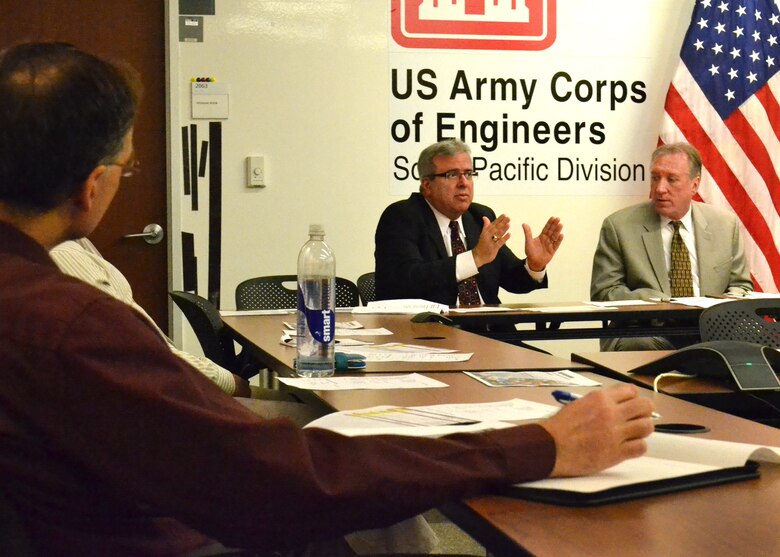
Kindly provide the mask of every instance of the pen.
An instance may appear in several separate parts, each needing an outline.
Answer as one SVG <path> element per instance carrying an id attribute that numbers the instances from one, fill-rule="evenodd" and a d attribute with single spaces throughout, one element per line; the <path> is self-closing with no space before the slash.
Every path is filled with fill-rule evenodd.
<path id="1" fill-rule="evenodd" d="M 559 404 L 565 405 L 570 403 L 578 399 L 582 398 L 582 395 L 566 391 L 558 390 L 553 390 L 552 395 Z M 650 416 L 654 419 L 661 419 L 661 415 L 653 411 Z"/>

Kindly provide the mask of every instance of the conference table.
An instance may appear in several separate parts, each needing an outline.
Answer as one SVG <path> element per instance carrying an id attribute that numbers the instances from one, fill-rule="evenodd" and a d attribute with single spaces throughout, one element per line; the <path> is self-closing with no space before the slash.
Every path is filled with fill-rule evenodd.
<path id="1" fill-rule="evenodd" d="M 498 329 L 486 333 L 492 338 L 509 342 L 518 341 L 657 336 L 662 331 L 663 336 L 676 336 L 699 335 L 698 319 L 704 308 L 669 302 L 650 303 L 623 301 L 611 307 L 594 305 L 582 302 L 532 303 L 516 303 L 496 305 L 497 311 L 489 311 L 491 306 L 484 306 L 478 311 L 450 311 L 447 316 L 456 325 L 474 330 L 487 328 Z"/>
<path id="2" fill-rule="evenodd" d="M 780 466 L 762 464 L 760 478 L 593 507 L 579 508 L 532 502 L 498 495 L 487 495 L 445 505 L 440 510 L 496 556 L 581 557 L 587 555 L 633 557 L 652 555 L 677 556 L 702 555 L 780 555 L 780 541 L 775 525 L 780 509 Z M 368 372 L 384 372 L 421 371 L 449 386 L 445 388 L 391 390 L 301 391 L 332 410 L 348 410 L 387 404 L 402 406 L 487 402 L 519 398 L 553 404 L 550 387 L 489 387 L 453 369 L 422 370 L 422 366 L 403 362 L 392 364 L 379 364 Z M 709 430 L 698 437 L 776 446 L 780 446 L 780 430 L 644 388 L 641 395 L 652 399 L 663 423 L 691 423 L 706 426 Z M 407 316 L 359 316 L 365 326 L 386 325 L 400 338 L 431 342 L 420 337 L 444 337 L 443 341 L 478 354 L 477 346 L 496 348 L 497 362 L 511 363 L 504 358 L 508 354 L 515 359 L 515 369 L 523 369 L 524 357 L 548 360 L 547 355 L 519 348 L 438 324 L 410 324 Z M 290 375 L 294 350 L 278 344 L 283 318 L 272 316 L 242 316 L 224 318 L 234 335 L 246 345 L 254 343 L 256 352 L 276 361 L 274 369 Z M 569 362 L 578 372 L 606 386 L 620 382 L 616 379 L 585 371 Z M 491 365 L 489 350 L 480 361 L 479 368 L 502 369 L 501 365 Z M 594 388 L 575 387 L 570 390 L 583 394 Z"/>
<path id="3" fill-rule="evenodd" d="M 658 382 L 657 387 L 659 391 L 694 403 L 753 420 L 776 426 L 780 424 L 780 391 L 740 391 L 734 382 L 726 379 L 667 377 Z M 631 372 L 636 368 L 663 358 L 675 351 L 626 351 L 624 352 L 584 352 L 571 354 L 572 360 L 580 364 L 592 366 L 597 373 L 623 381 L 630 382 L 653 390 L 655 375 L 638 374 Z"/>
<path id="4" fill-rule="evenodd" d="M 347 314 L 337 313 L 337 322 L 356 320 L 366 329 L 387 329 L 392 335 L 360 336 L 355 338 L 379 344 L 394 342 L 448 349 L 461 353 L 473 353 L 467 361 L 459 362 L 368 362 L 362 373 L 399 372 L 432 372 L 465 371 L 589 369 L 590 365 L 574 363 L 570 360 L 509 344 L 438 323 L 416 323 L 411 321 L 411 315 L 395 314 Z M 249 350 L 256 359 L 281 376 L 294 376 L 295 348 L 279 342 L 287 322 L 295 321 L 295 314 L 269 315 L 224 315 L 223 320 L 234 339 L 245 349 Z M 350 353 L 349 346 L 340 347 L 337 343 L 336 350 Z"/>
<path id="5" fill-rule="evenodd" d="M 780 542 L 775 525 L 780 508 L 780 466 L 762 464 L 760 479 L 702 488 L 601 506 L 580 508 L 537 503 L 497 495 L 480 497 L 446 505 L 440 510 L 484 546 L 493 555 L 507 557 L 526 555 L 565 557 L 600 556 L 621 556 L 760 555 L 780 555 Z M 448 388 L 387 391 L 316 391 L 312 393 L 334 410 L 349 410 L 388 404 L 403 406 L 501 401 L 515 397 L 553 404 L 550 387 L 519 387 L 491 388 L 461 373 L 437 373 L 430 376 L 447 384 Z M 780 430 L 659 393 L 643 390 L 641 395 L 651 398 L 662 417 L 660 423 L 692 423 L 706 426 L 711 430 L 695 437 L 780 446 Z M 585 371 L 586 376 L 608 386 L 618 381 Z M 570 388 L 583 394 L 593 388 Z"/>

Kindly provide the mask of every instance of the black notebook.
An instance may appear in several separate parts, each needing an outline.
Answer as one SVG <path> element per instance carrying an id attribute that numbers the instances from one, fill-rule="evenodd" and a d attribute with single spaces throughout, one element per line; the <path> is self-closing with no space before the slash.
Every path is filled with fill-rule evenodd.
<path id="1" fill-rule="evenodd" d="M 533 501 L 572 506 L 590 506 L 611 503 L 684 490 L 755 478 L 759 476 L 759 461 L 780 463 L 780 448 L 688 437 L 670 434 L 654 433 L 648 440 L 648 451 L 645 456 L 625 461 L 596 475 L 574 478 L 554 478 L 514 485 L 506 489 L 504 494 Z"/>

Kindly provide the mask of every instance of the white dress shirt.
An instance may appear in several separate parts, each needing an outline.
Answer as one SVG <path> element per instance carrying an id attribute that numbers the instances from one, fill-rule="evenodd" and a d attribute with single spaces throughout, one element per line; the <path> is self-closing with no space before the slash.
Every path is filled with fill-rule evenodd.
<path id="1" fill-rule="evenodd" d="M 221 389 L 228 394 L 233 395 L 235 391 L 235 379 L 230 371 L 205 358 L 178 349 L 157 325 L 151 317 L 134 301 L 130 284 L 121 272 L 101 256 L 96 247 L 86 238 L 75 241 L 68 241 L 58 245 L 50 251 L 50 255 L 62 272 L 79 279 L 97 288 L 130 306 L 147 320 L 164 339 L 173 353 L 184 360 L 214 382 Z"/>
<path id="2" fill-rule="evenodd" d="M 463 253 L 457 255 L 456 260 L 456 281 L 459 282 L 475 275 L 479 273 L 472 251 L 469 247 L 462 222 L 462 216 L 456 220 L 459 226 L 459 234 L 463 243 L 467 250 Z M 450 224 L 451 220 L 441 213 L 426 200 L 433 212 L 441 232 L 445 247 L 449 256 L 452 256 Z M 525 269 L 534 280 L 540 282 L 545 278 L 546 270 L 536 271 L 530 269 L 526 260 L 525 265 Z M 480 291 L 480 303 L 485 304 Z"/>

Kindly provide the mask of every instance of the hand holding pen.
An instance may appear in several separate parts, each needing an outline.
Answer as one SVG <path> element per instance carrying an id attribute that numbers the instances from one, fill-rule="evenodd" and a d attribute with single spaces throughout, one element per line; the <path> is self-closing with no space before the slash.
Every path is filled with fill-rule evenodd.
<path id="1" fill-rule="evenodd" d="M 556 459 L 551 475 L 556 476 L 569 476 L 593 474 L 627 459 L 643 455 L 647 449 L 645 438 L 653 432 L 651 417 L 653 409 L 652 400 L 639 396 L 639 389 L 634 385 L 624 384 L 592 392 L 578 400 L 576 404 L 567 404 L 561 410 L 541 424 L 551 435 L 555 443 Z M 570 397 L 569 401 L 576 401 L 576 397 Z"/>
<path id="2" fill-rule="evenodd" d="M 554 390 L 551 394 L 559 404 L 565 405 L 580 399 L 584 396 L 582 395 L 566 391 L 558 390 Z M 657 420 L 663 418 L 660 414 L 656 412 L 651 412 L 651 418 Z"/>

